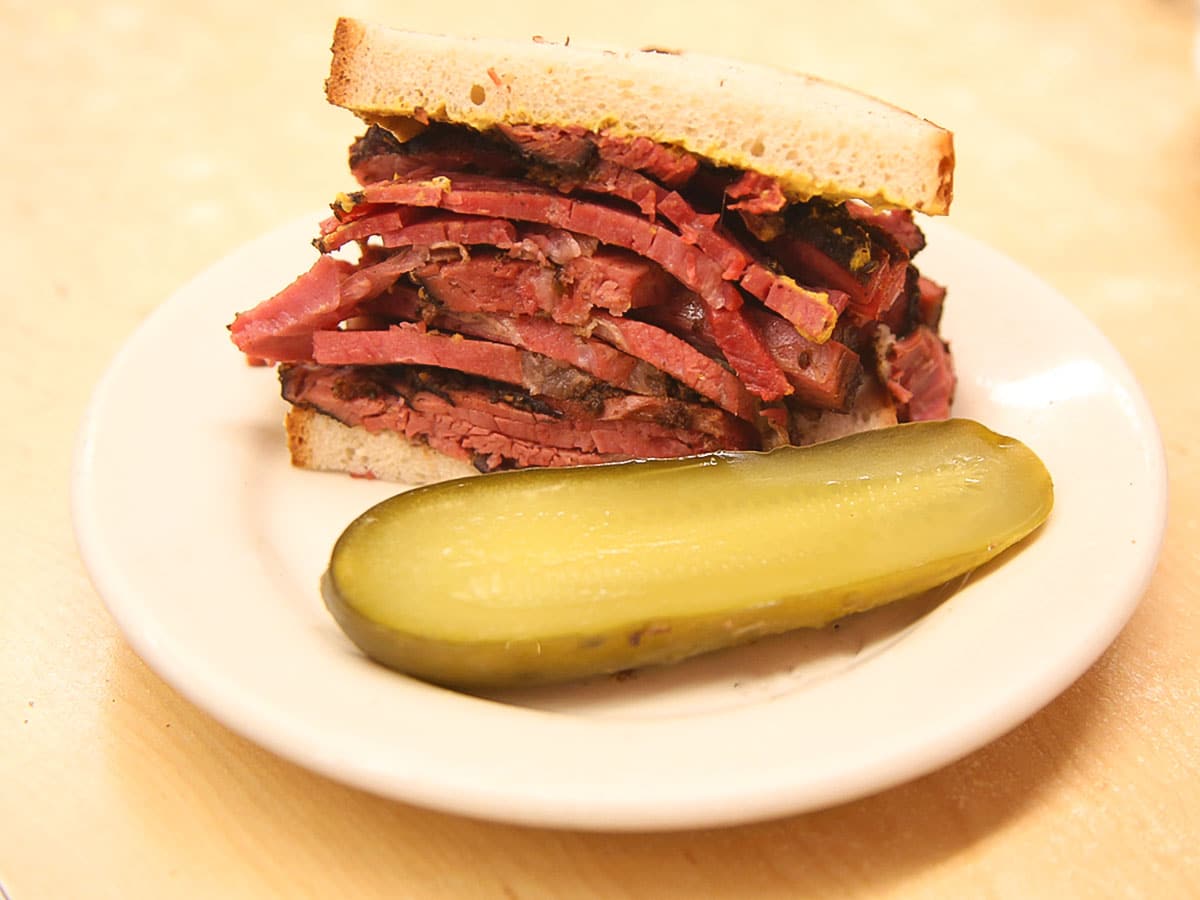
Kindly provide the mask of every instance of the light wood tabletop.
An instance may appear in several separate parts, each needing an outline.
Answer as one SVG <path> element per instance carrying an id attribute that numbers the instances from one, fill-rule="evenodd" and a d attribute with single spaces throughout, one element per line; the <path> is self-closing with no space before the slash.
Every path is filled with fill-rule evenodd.
<path id="1" fill-rule="evenodd" d="M 1193 9 L 1189 0 L 1060 0 L 797 2 L 560 4 L 539 2 L 420 4 L 292 2 L 8 2 L 0 10 L 0 49 L 8 62 L 0 159 L 6 219 L 0 253 L 6 278 L 0 367 L 9 392 L 1 473 L 6 534 L 0 557 L 11 583 L 0 606 L 0 883 L 10 899 L 168 897 L 620 898 L 629 897 L 1187 897 L 1200 895 L 1200 459 L 1200 405 L 1189 376 L 1200 326 L 1200 84 L 1193 60 Z M 900 787 L 826 810 L 740 827 L 654 834 L 597 834 L 510 826 L 456 817 L 365 794 L 281 760 L 224 727 L 161 680 L 130 649 L 90 582 L 73 539 L 69 495 L 73 444 L 92 388 L 125 339 L 178 285 L 246 241 L 327 202 L 346 183 L 345 152 L 355 122 L 323 101 L 330 32 L 339 13 L 417 29 L 686 48 L 810 70 L 891 100 L 955 131 L 958 164 L 952 224 L 1031 269 L 1069 298 L 1116 346 L 1143 386 L 1161 428 L 1170 470 L 1170 520 L 1158 570 L 1130 621 L 1106 653 L 1062 695 L 1013 731 L 955 763 Z"/>

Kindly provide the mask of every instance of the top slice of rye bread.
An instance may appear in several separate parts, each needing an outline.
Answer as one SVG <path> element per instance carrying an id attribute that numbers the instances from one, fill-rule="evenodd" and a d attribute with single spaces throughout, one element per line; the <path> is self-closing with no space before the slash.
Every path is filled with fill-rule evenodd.
<path id="1" fill-rule="evenodd" d="M 954 156 L 952 134 L 937 125 L 868 95 L 810 76 L 769 67 L 686 53 L 599 50 L 537 41 L 519 42 L 419 34 L 342 18 L 334 33 L 332 68 L 325 87 L 329 101 L 371 121 L 403 131 L 406 118 L 454 122 L 485 130 L 499 124 L 576 125 L 621 136 L 642 136 L 684 148 L 719 164 L 754 170 L 777 179 L 791 198 L 862 199 L 877 207 L 908 208 L 928 214 L 946 214 L 951 203 Z"/>

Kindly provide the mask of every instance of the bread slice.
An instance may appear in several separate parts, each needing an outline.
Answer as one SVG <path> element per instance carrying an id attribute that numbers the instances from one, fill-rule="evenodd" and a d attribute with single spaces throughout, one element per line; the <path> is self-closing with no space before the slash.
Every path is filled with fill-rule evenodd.
<path id="1" fill-rule="evenodd" d="M 880 207 L 906 208 L 930 214 L 946 214 L 951 203 L 954 157 L 952 133 L 919 117 L 862 93 L 808 75 L 700 55 L 639 51 L 611 51 L 533 41 L 525 43 L 421 34 L 396 30 L 344 18 L 337 23 L 326 90 L 328 101 L 404 135 L 416 120 L 448 121 L 486 130 L 498 124 L 575 125 L 624 137 L 642 136 L 684 148 L 718 164 L 753 170 L 777 179 L 791 198 L 861 199 Z"/>

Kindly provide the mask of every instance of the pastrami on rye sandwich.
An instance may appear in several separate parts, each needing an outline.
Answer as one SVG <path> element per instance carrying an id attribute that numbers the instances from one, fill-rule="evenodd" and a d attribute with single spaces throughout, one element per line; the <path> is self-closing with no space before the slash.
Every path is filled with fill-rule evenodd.
<path id="1" fill-rule="evenodd" d="M 294 464 L 413 483 L 504 468 L 571 465 L 806 443 L 895 422 L 948 416 L 955 383 L 949 352 L 938 331 L 945 290 L 920 274 L 913 261 L 925 243 L 913 213 L 945 214 L 952 196 L 953 140 L 947 131 L 883 102 L 808 76 L 688 54 L 598 51 L 531 40 L 524 44 L 413 34 L 342 19 L 337 26 L 326 96 L 364 121 L 348 159 L 358 189 L 338 195 L 314 242 L 319 254 L 308 273 L 232 322 L 232 340 L 249 357 L 278 364 Z"/>

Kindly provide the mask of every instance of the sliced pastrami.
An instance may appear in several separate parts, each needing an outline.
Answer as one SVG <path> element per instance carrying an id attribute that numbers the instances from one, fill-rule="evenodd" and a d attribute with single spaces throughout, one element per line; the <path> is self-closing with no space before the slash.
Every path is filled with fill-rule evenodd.
<path id="1" fill-rule="evenodd" d="M 675 286 L 658 266 L 639 257 L 619 251 L 606 251 L 569 260 L 560 268 L 547 267 L 531 261 L 495 254 L 477 254 L 465 259 L 433 264 L 419 270 L 415 275 L 432 296 L 451 309 L 464 312 L 492 312 L 519 315 L 547 314 L 559 322 L 578 325 L 587 322 L 594 307 L 620 313 L 661 302 Z"/>
<path id="2" fill-rule="evenodd" d="M 679 188 L 686 184 L 699 169 L 699 158 L 682 148 L 662 144 L 643 136 L 631 137 L 619 136 L 603 131 L 596 136 L 596 145 L 601 159 L 627 169 L 637 170 L 671 188 Z"/>
<path id="3" fill-rule="evenodd" d="M 447 172 L 470 172 L 509 176 L 522 174 L 526 165 L 511 149 L 496 142 L 491 142 L 467 130 L 451 126 L 435 124 L 403 143 L 385 129 L 373 124 L 350 148 L 349 161 L 351 171 L 360 185 L 396 178 L 426 177 Z"/>
<path id="4" fill-rule="evenodd" d="M 326 234 L 313 243 L 321 252 L 331 252 L 353 241 L 364 241 L 377 236 L 382 246 L 389 248 L 412 246 L 425 246 L 429 247 L 487 245 L 504 248 L 514 246 L 517 241 L 517 230 L 511 222 L 502 219 L 432 214 L 424 209 L 408 207 L 386 207 L 383 211 L 337 224 Z"/>
<path id="5" fill-rule="evenodd" d="M 942 419 L 949 417 L 956 381 L 948 349 L 939 336 L 926 326 L 919 326 L 909 335 L 894 342 L 887 354 L 889 374 L 887 385 L 893 396 L 905 406 L 905 420 L 912 421 Z"/>
<path id="6" fill-rule="evenodd" d="M 717 308 L 707 305 L 706 316 L 713 335 L 724 355 L 748 389 L 765 401 L 770 402 L 791 394 L 793 389 L 782 370 L 771 355 L 762 338 L 753 325 L 739 310 L 732 310 L 727 307 Z"/>
<path id="7" fill-rule="evenodd" d="M 748 309 L 747 313 L 770 356 L 785 374 L 793 389 L 795 400 L 821 408 L 842 409 L 849 401 L 862 372 L 859 356 L 843 343 L 833 339 L 821 344 L 807 340 L 782 318 L 766 310 Z M 710 355 L 718 350 L 706 309 L 694 295 L 681 294 L 658 306 L 639 312 L 639 317 L 681 338 L 700 353 Z M 759 415 L 765 415 L 766 406 L 762 408 Z"/>
<path id="8" fill-rule="evenodd" d="M 858 309 L 865 308 L 867 301 L 867 289 L 858 272 L 835 260 L 833 256 L 813 242 L 790 236 L 780 236 L 770 241 L 768 246 L 772 254 L 781 264 L 784 269 L 795 278 L 806 283 L 820 285 L 845 294 L 848 298 L 848 305 Z M 863 267 L 871 265 L 869 252 Z"/>
<path id="9" fill-rule="evenodd" d="M 567 126 L 563 127 L 527 124 L 499 124 L 496 129 L 520 152 L 541 164 L 570 169 L 581 169 L 595 159 L 597 149 L 591 132 L 579 126 Z"/>
<path id="10" fill-rule="evenodd" d="M 654 324 L 680 338 L 706 356 L 715 358 L 720 357 L 721 351 L 709 325 L 705 304 L 693 293 L 680 291 L 660 304 L 638 311 L 636 319 Z"/>
<path id="11" fill-rule="evenodd" d="M 755 215 L 772 214 L 783 210 L 787 203 L 787 199 L 778 180 L 756 172 L 744 172 L 725 189 L 725 195 L 729 201 L 726 208 L 746 211 Z"/>
<path id="12" fill-rule="evenodd" d="M 795 401 L 819 409 L 844 410 L 848 407 L 862 375 L 862 366 L 859 356 L 845 345 L 834 339 L 818 345 L 802 337 L 782 318 L 768 313 L 755 311 L 751 315 L 759 329 L 772 356 L 784 371 L 795 390 L 793 397 Z"/>
<path id="13" fill-rule="evenodd" d="M 233 342 L 243 353 L 256 358 L 277 361 L 292 361 L 310 358 L 311 348 L 308 337 L 315 329 L 335 327 L 348 313 L 358 300 L 342 292 L 342 280 L 351 267 L 346 263 L 322 254 L 310 269 L 277 294 L 248 311 L 238 314 L 230 327 Z"/>
<path id="14" fill-rule="evenodd" d="M 415 184 L 399 181 L 367 186 L 362 193 L 367 202 L 440 207 L 461 213 L 538 222 L 593 236 L 605 243 L 623 247 L 652 259 L 702 299 L 711 312 L 712 331 L 726 358 L 751 391 L 769 402 L 791 393 L 791 385 L 765 350 L 753 329 L 740 312 L 742 301 L 737 289 L 723 279 L 720 269 L 711 259 L 667 229 L 648 222 L 634 214 L 601 205 L 554 194 L 525 183 L 471 177 L 442 184 Z"/>
<path id="15" fill-rule="evenodd" d="M 518 151 L 540 164 L 567 171 L 582 171 L 594 164 L 598 158 L 626 169 L 638 171 L 669 187 L 681 187 L 699 170 L 699 161 L 696 156 L 681 148 L 661 144 L 643 136 L 632 137 L 620 136 L 604 131 L 596 133 L 578 126 L 562 126 L 519 124 L 498 126 L 498 130 Z"/>
<path id="16" fill-rule="evenodd" d="M 832 333 L 840 313 L 849 304 L 849 295 L 837 290 L 820 291 L 804 288 L 788 276 L 771 272 L 757 262 L 748 269 L 742 280 L 743 286 L 766 306 L 790 322 L 798 332 L 808 340 L 819 343 L 826 341 Z"/>
<path id="17" fill-rule="evenodd" d="M 554 410 L 539 411 L 535 405 L 483 388 L 455 387 L 422 370 L 384 370 L 356 367 L 291 366 L 280 369 L 283 398 L 294 405 L 315 410 L 352 427 L 362 427 L 372 433 L 394 432 L 414 441 L 421 441 L 440 453 L 472 463 L 481 471 L 528 466 L 553 466 L 594 464 L 628 458 L 544 445 L 518 439 L 505 432 L 524 431 L 542 422 L 552 427 L 559 414 Z"/>
<path id="18" fill-rule="evenodd" d="M 853 201 L 845 203 L 845 209 L 853 218 L 862 223 L 873 227 L 883 232 L 910 257 L 914 256 L 925 247 L 925 236 L 915 221 L 911 210 L 875 210 L 866 203 Z"/>
<path id="19" fill-rule="evenodd" d="M 921 323 L 936 331 L 939 326 L 947 290 L 946 288 L 923 275 L 919 275 L 917 283 L 918 293 L 918 318 Z"/>
<path id="20" fill-rule="evenodd" d="M 722 448 L 754 449 L 757 437 L 742 423 L 711 408 L 691 406 L 677 401 L 619 395 L 591 404 L 531 397 L 447 372 L 415 368 L 380 369 L 355 367 L 293 366 L 280 370 L 284 397 L 291 403 L 314 408 L 350 426 L 360 425 L 373 432 L 392 431 L 426 442 L 441 452 L 470 461 L 484 471 L 515 466 L 573 465 L 625 459 L 683 456 Z"/>
<path id="21" fill-rule="evenodd" d="M 806 240 L 792 237 L 782 237 L 771 241 L 770 247 L 785 269 L 797 279 L 806 283 L 829 286 L 831 295 L 838 291 L 846 296 L 845 310 L 857 326 L 879 321 L 905 331 L 905 288 L 909 265 L 908 257 L 901 251 L 892 254 L 878 246 L 871 248 L 868 260 L 856 269 L 837 262 L 827 251 Z"/>
<path id="22" fill-rule="evenodd" d="M 678 228 L 685 241 L 699 247 L 721 267 L 723 277 L 731 281 L 739 280 L 753 261 L 751 252 L 721 231 L 718 214 L 701 214 L 677 192 L 670 192 L 663 195 L 658 202 L 658 207 L 662 214 Z"/>
<path id="23" fill-rule="evenodd" d="M 254 365 L 273 365 L 277 363 L 304 362 L 312 360 L 312 333 L 307 332 L 302 334 L 292 335 L 269 335 L 257 338 L 245 344 L 253 349 L 247 354 L 247 360 Z"/>
<path id="24" fill-rule="evenodd" d="M 754 422 L 759 406 L 734 374 L 678 337 L 663 329 L 649 323 L 599 313 L 594 316 L 591 331 L 593 335 L 632 355 L 644 360 L 740 418 Z"/>
<path id="25" fill-rule="evenodd" d="M 348 162 L 351 169 L 365 161 L 374 157 L 389 154 L 403 154 L 406 150 L 405 142 L 398 139 L 393 133 L 378 125 L 370 125 L 364 134 L 354 140 L 350 146 L 348 156 Z"/>
<path id="26" fill-rule="evenodd" d="M 751 253 L 719 230 L 717 214 L 701 215 L 676 192 L 669 192 L 635 172 L 602 161 L 581 178 L 561 183 L 558 187 L 605 193 L 633 202 L 650 217 L 657 209 L 681 231 L 679 235 L 618 209 L 548 194 L 534 200 L 536 189 L 526 183 L 489 179 L 459 178 L 441 185 L 446 194 L 456 194 L 456 185 L 464 195 L 441 197 L 427 188 L 400 183 L 369 187 L 362 193 L 369 203 L 392 202 L 443 206 L 471 214 L 530 219 L 592 235 L 603 242 L 628 248 L 653 260 L 716 308 L 741 306 L 740 294 L 728 283 L 741 278 L 742 287 L 793 322 L 805 337 L 818 342 L 827 340 L 847 299 L 831 292 L 805 289 L 791 279 L 752 262 Z M 521 195 L 508 201 L 509 208 L 495 195 L 510 187 Z"/>
<path id="27" fill-rule="evenodd" d="M 326 253 L 356 242 L 362 255 L 358 266 L 327 260 L 232 325 L 235 342 L 253 357 L 293 363 L 284 393 L 351 424 L 397 431 L 487 468 L 591 463 L 634 456 L 670 456 L 728 447 L 762 447 L 788 440 L 790 418 L 812 409 L 845 410 L 853 401 L 864 373 L 856 348 L 869 355 L 872 334 L 895 334 L 878 361 L 903 418 L 947 416 L 955 382 L 948 352 L 936 334 L 945 289 L 922 277 L 909 261 L 925 242 L 910 213 L 873 210 L 865 204 L 789 203 L 776 179 L 703 165 L 689 152 L 652 141 L 577 128 L 510 126 L 482 134 L 460 127 L 430 123 L 407 142 L 373 126 L 352 149 L 351 165 L 364 190 L 337 199 L 315 245 Z"/>
<path id="28" fill-rule="evenodd" d="M 640 173 L 607 161 L 602 161 L 580 173 L 557 173 L 547 177 L 547 181 L 562 193 L 575 193 L 580 192 L 618 198 L 634 205 L 649 220 L 653 221 L 658 210 L 658 204 L 669 192 L 664 187 Z"/>
<path id="29" fill-rule="evenodd" d="M 479 312 L 527 315 L 543 312 L 551 313 L 565 321 L 584 321 L 590 312 L 590 305 L 582 298 L 575 302 L 565 294 L 555 269 L 527 261 L 494 254 L 481 254 L 464 259 L 426 266 L 415 275 L 419 282 L 432 297 L 447 308 L 459 312 Z"/>
<path id="30" fill-rule="evenodd" d="M 516 313 L 513 309 L 504 309 L 502 315 L 480 314 L 472 303 L 435 308 L 423 303 L 415 290 L 395 290 L 369 303 L 369 313 L 412 321 L 422 321 L 432 326 L 526 349 L 567 363 L 621 389 L 635 393 L 662 396 L 667 395 L 666 375 L 740 418 L 754 422 L 759 405 L 733 373 L 673 334 L 652 324 L 595 311 L 580 331 L 537 315 Z"/>
<path id="31" fill-rule="evenodd" d="M 427 246 L 434 248 L 445 246 L 474 246 L 483 245 L 501 248 L 513 247 L 518 240 L 516 227 L 506 219 L 476 217 L 472 216 L 438 216 L 393 230 L 380 233 L 383 247 Z"/>
<path id="32" fill-rule="evenodd" d="M 615 196 L 633 203 L 650 218 L 659 213 L 679 229 L 683 242 L 696 247 L 719 268 L 722 279 L 733 282 L 740 281 L 741 287 L 792 322 L 806 338 L 819 342 L 829 339 L 840 312 L 849 300 L 839 292 L 804 289 L 788 276 L 773 272 L 755 260 L 751 252 L 721 230 L 718 214 L 701 214 L 678 192 L 668 191 L 638 173 L 602 162 L 591 169 L 585 177 L 559 184 L 560 189 L 578 189 Z"/>
<path id="33" fill-rule="evenodd" d="M 334 217 L 323 222 L 321 227 L 322 235 L 313 242 L 317 249 L 323 253 L 328 253 L 354 241 L 365 241 L 371 237 L 397 231 L 427 215 L 424 210 L 400 207 L 385 207 L 380 211 L 342 221 Z"/>
<path id="34" fill-rule="evenodd" d="M 623 314 L 632 309 L 639 309 L 662 302 L 675 290 L 674 280 L 658 265 L 634 254 L 618 250 L 606 250 L 569 260 L 562 266 L 560 280 L 569 294 L 583 296 L 591 306 L 602 308 L 616 314 Z"/>
<path id="35" fill-rule="evenodd" d="M 724 280 L 741 281 L 741 287 L 794 323 L 805 337 L 820 342 L 828 338 L 840 310 L 836 303 L 822 304 L 830 289 L 846 293 L 858 325 L 881 319 L 891 326 L 903 325 L 902 280 L 897 271 L 885 272 L 892 277 L 880 282 L 882 260 L 870 248 L 870 234 L 892 250 L 890 269 L 897 269 L 898 255 L 912 255 L 924 245 L 924 237 L 908 211 L 875 210 L 857 201 L 838 206 L 817 200 L 787 208 L 787 200 L 776 179 L 755 172 L 742 173 L 722 183 L 723 208 L 741 211 L 749 222 L 787 218 L 787 233 L 804 245 L 791 253 L 803 261 L 787 268 L 796 281 L 773 273 L 771 282 L 761 277 L 766 268 L 752 268 L 756 256 L 720 228 L 718 214 L 701 214 L 683 196 L 667 187 L 687 185 L 697 173 L 695 155 L 643 138 L 624 138 L 574 127 L 520 125 L 507 127 L 507 144 L 518 145 L 547 169 L 535 174 L 565 192 L 598 193 L 632 202 L 651 221 L 660 214 L 677 228 L 684 243 L 694 245 L 718 267 Z M 407 144 L 385 144 L 374 148 L 378 151 L 413 153 L 412 144 L 423 153 L 433 145 L 446 155 L 442 172 L 505 174 L 505 166 L 492 165 L 485 157 L 504 151 L 494 142 L 461 129 L 432 129 Z M 707 265 L 696 271 L 700 281 L 683 282 L 715 306 L 739 303 L 734 294 L 714 289 Z M 659 249 L 686 268 L 695 261 L 669 246 L 670 238 L 660 240 Z M 387 174 L 412 182 L 419 173 L 405 170 Z M 642 229 L 638 240 L 626 245 L 638 251 L 650 235 Z M 473 148 L 482 158 L 467 166 L 465 160 Z"/>
<path id="36" fill-rule="evenodd" d="M 384 257 L 368 265 L 362 265 L 347 274 L 341 282 L 341 295 L 347 308 L 383 293 L 405 275 L 429 263 L 430 255 L 428 248 L 417 248 L 413 247 Z"/>
<path id="37" fill-rule="evenodd" d="M 593 237 L 574 234 L 568 231 L 534 224 L 526 224 L 522 230 L 520 242 L 508 251 L 512 255 L 533 260 L 544 265 L 564 265 L 573 260 L 595 254 L 600 242 Z"/>
<path id="38" fill-rule="evenodd" d="M 465 340 L 460 336 L 437 333 L 411 323 L 392 325 L 386 330 L 321 331 L 313 335 L 314 360 L 321 365 L 370 365 L 413 364 L 435 366 L 474 374 L 515 385 L 521 385 L 523 380 L 521 353 L 513 347 L 486 341 Z"/>
<path id="39" fill-rule="evenodd" d="M 906 334 L 911 328 L 914 310 L 910 308 L 910 298 L 906 290 L 911 269 L 907 256 L 903 253 L 893 254 L 877 248 L 877 278 L 873 278 L 869 285 L 870 290 L 866 308 L 852 312 L 852 319 L 856 314 L 861 321 L 878 321 L 886 325 L 896 334 Z"/>
<path id="40" fill-rule="evenodd" d="M 544 395 L 561 399 L 580 398 L 603 387 L 597 379 L 559 359 L 520 350 L 511 345 L 492 341 L 468 339 L 459 334 L 447 334 L 427 330 L 424 325 L 404 322 L 382 330 L 345 330 L 316 332 L 313 336 L 313 359 L 321 365 L 354 365 L 373 366 L 401 364 L 431 366 L 472 374 L 508 384 L 520 386 L 534 395 Z"/>
<path id="41" fill-rule="evenodd" d="M 498 315 L 450 311 L 423 300 L 416 290 L 394 290 L 369 303 L 372 314 L 394 319 L 422 322 L 438 329 L 510 345 L 567 363 L 605 382 L 628 392 L 665 397 L 671 393 L 668 377 L 649 363 L 621 351 L 608 344 L 586 338 L 571 328 L 542 317 Z"/>
<path id="42" fill-rule="evenodd" d="M 624 248 L 654 260 L 682 283 L 715 305 L 739 307 L 742 301 L 724 280 L 718 266 L 698 249 L 669 230 L 622 210 L 561 195 L 524 182 L 462 176 L 458 178 L 416 183 L 400 181 L 368 185 L 361 194 L 370 203 L 393 203 L 409 206 L 439 207 L 462 214 L 536 222 L 592 236 L 604 243 Z"/>

